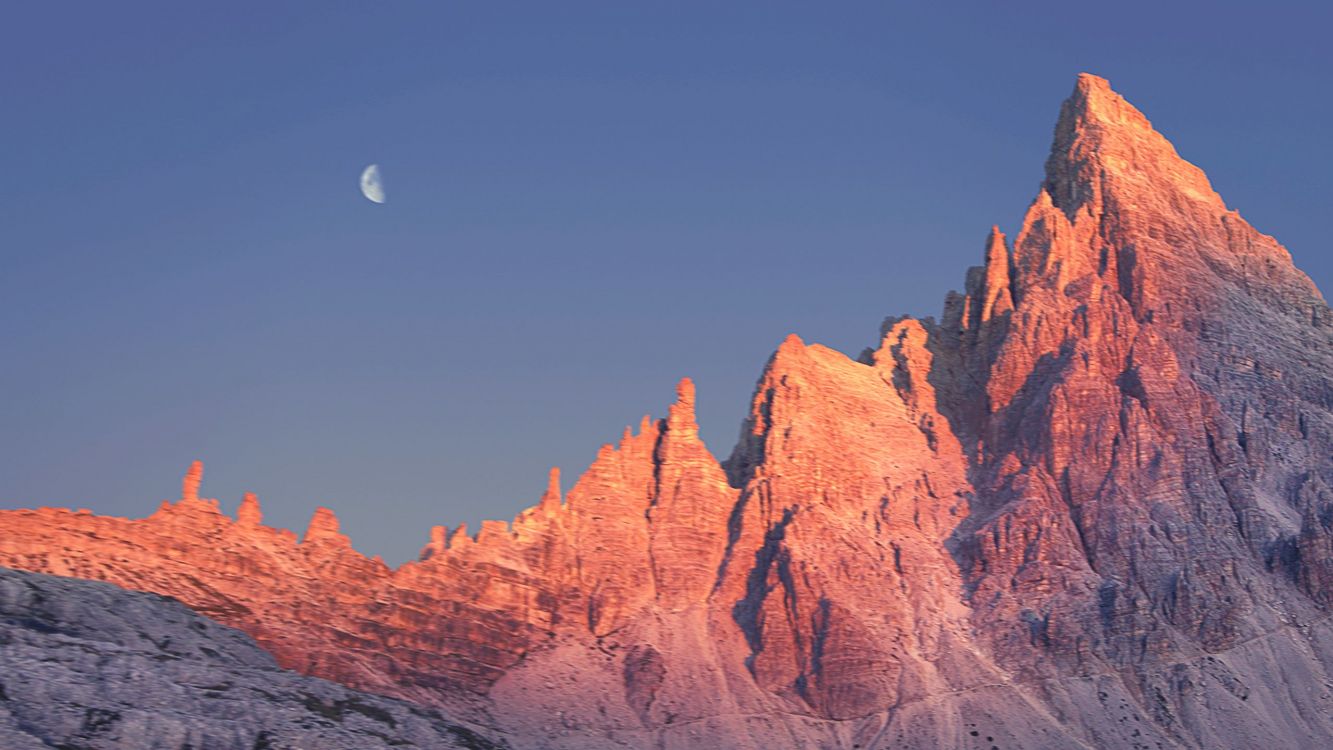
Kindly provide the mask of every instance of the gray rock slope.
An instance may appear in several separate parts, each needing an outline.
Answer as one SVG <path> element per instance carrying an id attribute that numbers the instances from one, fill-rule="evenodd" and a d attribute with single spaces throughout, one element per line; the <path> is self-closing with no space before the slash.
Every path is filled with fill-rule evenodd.
<path id="1" fill-rule="evenodd" d="M 282 669 L 246 635 L 197 614 L 172 598 L 121 589 L 110 584 L 0 569 L 0 748 L 7 750 L 368 750 L 376 748 L 460 748 L 498 750 L 507 746 L 465 726 L 447 721 L 438 711 L 352 690 Z"/>

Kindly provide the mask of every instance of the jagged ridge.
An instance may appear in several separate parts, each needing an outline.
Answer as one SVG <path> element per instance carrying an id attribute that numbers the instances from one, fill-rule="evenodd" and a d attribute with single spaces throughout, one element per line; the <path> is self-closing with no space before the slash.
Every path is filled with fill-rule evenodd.
<path id="1" fill-rule="evenodd" d="M 886 320 L 879 345 L 856 360 L 790 336 L 767 364 L 733 455 L 720 465 L 698 438 L 692 384 L 683 380 L 666 420 L 648 420 L 602 451 L 562 504 L 556 473 L 541 503 L 509 523 L 486 522 L 475 538 L 437 526 L 420 560 L 393 571 L 352 551 L 331 513 L 318 511 L 304 539 L 262 526 L 258 502 L 248 497 L 234 522 L 198 496 L 198 469 L 188 475 L 181 501 L 137 522 L 48 509 L 3 513 L 0 562 L 170 594 L 253 635 L 286 665 L 362 688 L 469 712 L 543 748 L 658 743 L 671 746 L 963 747 L 986 741 L 1020 747 L 1294 746 L 1333 741 L 1325 682 L 1331 679 L 1327 613 L 1333 576 L 1333 383 L 1333 318 L 1318 291 L 1275 240 L 1252 229 L 1136 110 L 1099 78 L 1083 75 L 1061 112 L 1043 184 L 1012 243 L 995 227 L 962 292 L 949 294 L 941 320 Z"/>

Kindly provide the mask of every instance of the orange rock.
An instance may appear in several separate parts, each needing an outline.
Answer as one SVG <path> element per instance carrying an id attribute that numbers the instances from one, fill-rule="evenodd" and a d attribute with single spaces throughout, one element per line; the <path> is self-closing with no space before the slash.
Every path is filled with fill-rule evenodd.
<path id="1" fill-rule="evenodd" d="M 202 481 L 203 471 L 203 465 L 202 461 L 197 460 L 192 463 L 182 481 L 182 488 L 181 501 L 186 502 L 195 501 L 199 499 L 199 489 Z"/>
<path id="2" fill-rule="evenodd" d="M 1012 243 L 992 227 L 979 265 L 947 299 L 942 320 L 889 319 L 876 345 L 856 359 L 791 335 L 764 367 L 731 458 L 720 464 L 699 438 L 693 381 L 682 379 L 664 420 L 644 420 L 600 452 L 563 498 L 556 468 L 539 503 L 510 522 L 485 521 L 476 537 L 434 526 L 419 559 L 394 571 L 353 551 L 331 510 L 317 509 L 303 538 L 263 526 L 258 502 L 248 493 L 234 522 L 198 496 L 202 464 L 191 465 L 180 500 L 139 521 L 50 510 L 0 512 L 0 564 L 95 579 L 169 595 L 249 633 L 289 668 L 430 705 L 490 706 L 490 722 L 515 726 L 559 716 L 562 730 L 647 746 L 700 746 L 677 732 L 703 726 L 715 746 L 885 746 L 918 720 L 924 745 L 955 746 L 954 722 L 920 717 L 964 715 L 991 694 L 1015 746 L 1080 746 L 1121 731 L 1115 711 L 1133 712 L 1145 745 L 1228 746 L 1249 727 L 1293 746 L 1333 735 L 1319 696 L 1329 673 L 1319 658 L 1289 655 L 1325 653 L 1318 631 L 1333 591 L 1333 315 L 1282 247 L 1228 209 L 1203 175 L 1102 79 L 1084 75 L 1061 110 L 1044 182 Z M 1236 696 L 1274 675 L 1299 683 L 1256 702 Z M 1205 682 L 1229 687 L 1195 701 Z"/>
<path id="3" fill-rule="evenodd" d="M 237 518 L 238 523 L 245 526 L 257 526 L 262 524 L 262 511 L 256 495 L 252 492 L 244 493 L 242 502 L 238 509 Z"/>

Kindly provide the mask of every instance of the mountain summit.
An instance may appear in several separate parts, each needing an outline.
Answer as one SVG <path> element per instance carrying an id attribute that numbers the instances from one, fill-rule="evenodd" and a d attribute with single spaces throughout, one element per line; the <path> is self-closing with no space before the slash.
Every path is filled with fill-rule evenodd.
<path id="1" fill-rule="evenodd" d="M 1105 79 L 1088 74 L 1081 74 L 1073 93 L 1061 109 L 1051 153 L 1046 165 L 1046 179 L 1043 188 L 1072 221 L 1081 210 L 1096 215 L 1106 208 L 1108 200 L 1142 197 L 1148 192 L 1160 192 L 1163 199 L 1173 201 L 1193 201 L 1215 210 L 1224 210 L 1222 200 L 1214 191 L 1203 171 L 1182 159 L 1168 140 L 1157 132 L 1142 113 L 1113 90 Z"/>
<path id="2" fill-rule="evenodd" d="M 1333 631 L 1333 315 L 1283 247 L 1228 209 L 1206 178 L 1103 79 L 1084 74 L 1061 109 L 1044 180 L 1013 241 L 994 228 L 960 293 L 949 293 L 941 320 L 887 319 L 878 342 L 856 359 L 790 336 L 766 363 L 734 451 L 720 463 L 698 438 L 692 383 L 683 380 L 665 419 L 645 421 L 599 451 L 590 469 L 563 495 L 557 472 L 541 503 L 508 522 L 486 522 L 476 534 L 436 527 L 420 559 L 394 570 L 351 549 L 329 510 L 318 510 L 304 539 L 266 526 L 253 496 L 236 522 L 197 495 L 202 467 L 192 468 L 181 499 L 138 521 L 49 509 L 0 512 L 0 564 L 166 594 L 253 637 L 288 669 L 446 710 L 529 747 L 1126 748 L 1307 747 L 1333 745 Z"/>

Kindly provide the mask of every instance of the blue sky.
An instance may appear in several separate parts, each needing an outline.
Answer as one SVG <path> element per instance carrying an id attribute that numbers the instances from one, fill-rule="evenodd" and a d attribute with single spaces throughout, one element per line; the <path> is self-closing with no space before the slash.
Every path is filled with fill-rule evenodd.
<path id="1" fill-rule="evenodd" d="M 662 416 L 680 375 L 697 380 L 703 435 L 717 455 L 728 454 L 762 363 L 788 331 L 854 354 L 873 340 L 883 316 L 937 314 L 945 292 L 960 285 L 993 222 L 1012 232 L 1037 188 L 1058 107 L 1081 70 L 1104 75 L 1207 173 L 1231 206 L 1283 243 L 1324 290 L 1333 282 L 1325 216 L 1333 189 L 1328 13 L 1307 4 L 1108 4 L 704 3 L 88 3 L 27 3 L 9 9 L 0 32 L 0 149 L 10 177 L 0 183 L 1 321 L 0 506 L 66 505 L 137 517 L 178 492 L 178 477 L 194 457 L 208 464 L 204 492 L 232 510 L 245 489 L 258 492 L 270 522 L 301 531 L 317 503 L 334 508 L 358 548 L 396 562 L 414 555 L 431 524 L 507 517 L 538 499 L 549 465 L 564 467 L 567 487 L 603 444 L 644 413 Z M 370 162 L 381 164 L 390 200 L 380 207 L 359 197 L 356 178 Z"/>

